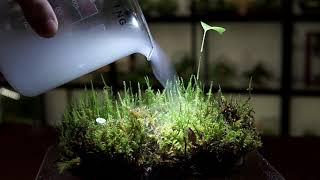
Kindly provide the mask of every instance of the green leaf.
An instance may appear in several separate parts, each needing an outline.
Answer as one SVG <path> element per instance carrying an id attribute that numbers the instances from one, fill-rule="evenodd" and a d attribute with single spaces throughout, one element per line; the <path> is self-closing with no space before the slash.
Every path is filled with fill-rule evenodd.
<path id="1" fill-rule="evenodd" d="M 219 27 L 211 26 L 203 22 L 201 22 L 202 28 L 203 28 L 205 32 L 211 30 L 213 30 L 219 33 L 219 34 L 223 34 L 226 30 L 225 28 Z"/>
<path id="2" fill-rule="evenodd" d="M 219 34 L 223 34 L 226 30 L 225 28 L 219 27 L 211 26 L 201 21 L 201 24 L 204 30 L 202 41 L 201 45 L 200 56 L 198 64 L 197 79 L 198 80 L 199 80 L 200 72 L 201 63 L 202 57 L 202 53 L 204 48 L 204 44 L 206 36 L 207 31 L 212 30 L 213 30 L 219 33 Z"/>

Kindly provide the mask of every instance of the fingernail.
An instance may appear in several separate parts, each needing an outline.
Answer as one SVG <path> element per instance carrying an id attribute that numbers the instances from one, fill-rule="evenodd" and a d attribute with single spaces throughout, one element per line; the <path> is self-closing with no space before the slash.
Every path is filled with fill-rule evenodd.
<path id="1" fill-rule="evenodd" d="M 43 26 L 42 24 L 43 30 L 42 35 L 45 37 L 51 37 L 55 35 L 57 31 L 58 27 L 58 25 L 56 21 L 54 19 L 50 18 L 48 20 L 43 23 Z"/>
<path id="2" fill-rule="evenodd" d="M 39 24 L 34 23 L 35 31 L 36 29 L 37 33 L 43 37 L 48 38 L 53 37 L 56 33 L 58 29 L 58 25 L 56 21 L 54 19 L 50 18 L 46 19 L 44 19 L 38 23 Z"/>

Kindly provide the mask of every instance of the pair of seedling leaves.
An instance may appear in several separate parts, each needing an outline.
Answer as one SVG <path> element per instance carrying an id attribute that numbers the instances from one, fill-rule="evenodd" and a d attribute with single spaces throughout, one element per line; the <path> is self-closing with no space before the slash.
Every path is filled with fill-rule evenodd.
<path id="1" fill-rule="evenodd" d="M 200 70 L 202 55 L 204 47 L 204 44 L 207 32 L 211 30 L 214 31 L 218 32 L 221 36 L 226 30 L 226 29 L 222 27 L 212 26 L 209 25 L 201 21 L 201 25 L 204 31 L 203 33 L 203 37 L 201 46 L 199 62 L 197 75 L 197 79 L 199 79 Z M 249 96 L 251 96 L 251 91 L 253 90 L 252 87 L 252 76 L 250 79 L 249 88 L 247 89 L 249 92 Z"/>
<path id="2" fill-rule="evenodd" d="M 215 31 L 219 33 L 221 36 L 226 30 L 226 29 L 221 27 L 211 26 L 203 22 L 201 22 L 201 25 L 204 31 L 202 42 L 201 48 L 200 52 L 202 53 L 204 48 L 204 43 L 206 36 L 207 32 L 211 30 Z"/>
<path id="3" fill-rule="evenodd" d="M 202 59 L 202 55 L 204 47 L 204 44 L 207 32 L 211 30 L 215 31 L 219 33 L 221 36 L 226 30 L 226 29 L 221 27 L 211 26 L 203 22 L 201 22 L 201 25 L 204 31 L 203 34 L 202 42 L 201 47 L 199 60 L 198 65 L 197 76 L 197 80 L 199 80 L 201 64 Z"/>

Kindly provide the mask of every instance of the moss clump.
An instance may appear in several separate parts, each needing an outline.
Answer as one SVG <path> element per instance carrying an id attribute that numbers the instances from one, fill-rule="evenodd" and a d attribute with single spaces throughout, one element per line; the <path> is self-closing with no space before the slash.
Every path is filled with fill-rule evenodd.
<path id="1" fill-rule="evenodd" d="M 98 174 L 97 170 L 104 172 L 103 168 L 119 170 L 128 169 L 128 172 L 133 172 L 139 174 L 149 173 L 149 175 L 162 168 L 175 168 L 185 172 L 204 172 L 210 167 L 220 167 L 224 168 L 229 165 L 233 165 L 239 158 L 261 146 L 260 138 L 254 125 L 253 112 L 248 101 L 239 102 L 225 98 L 220 91 L 215 94 L 211 89 L 206 93 L 194 76 L 186 87 L 180 80 L 174 88 L 166 88 L 162 91 L 153 90 L 149 84 L 144 92 L 138 84 L 138 93 L 133 93 L 131 88 L 125 88 L 124 93 L 113 94 L 107 85 L 101 95 L 93 90 L 88 92 L 81 100 L 73 104 L 66 113 L 60 127 L 60 146 L 62 150 L 62 161 L 68 162 L 72 159 L 80 158 L 82 164 L 91 169 L 93 174 Z"/>

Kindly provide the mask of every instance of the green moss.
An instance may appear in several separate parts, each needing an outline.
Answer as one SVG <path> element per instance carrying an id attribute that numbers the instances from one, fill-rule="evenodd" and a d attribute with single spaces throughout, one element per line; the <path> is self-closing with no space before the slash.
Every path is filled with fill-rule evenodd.
<path id="1" fill-rule="evenodd" d="M 115 160 L 120 159 L 136 167 L 144 168 L 165 165 L 168 161 L 171 165 L 191 159 L 201 152 L 212 153 L 218 160 L 220 155 L 227 151 L 231 156 L 240 157 L 261 146 L 260 138 L 254 126 L 253 112 L 248 101 L 240 103 L 233 100 L 228 100 L 220 93 L 214 94 L 210 91 L 205 93 L 202 86 L 193 77 L 186 88 L 180 80 L 174 90 L 167 88 L 163 91 L 155 91 L 149 85 L 143 93 L 140 87 L 138 93 L 132 93 L 132 89 L 128 88 L 115 98 L 110 88 L 106 87 L 102 95 L 98 96 L 96 91 L 90 91 L 79 101 L 73 104 L 65 114 L 64 119 L 60 127 L 60 145 L 63 150 L 62 154 L 65 162 L 78 157 L 84 159 L 94 156 L 108 160 Z M 106 122 L 101 124 L 96 121 L 97 118 L 104 118 Z"/>

